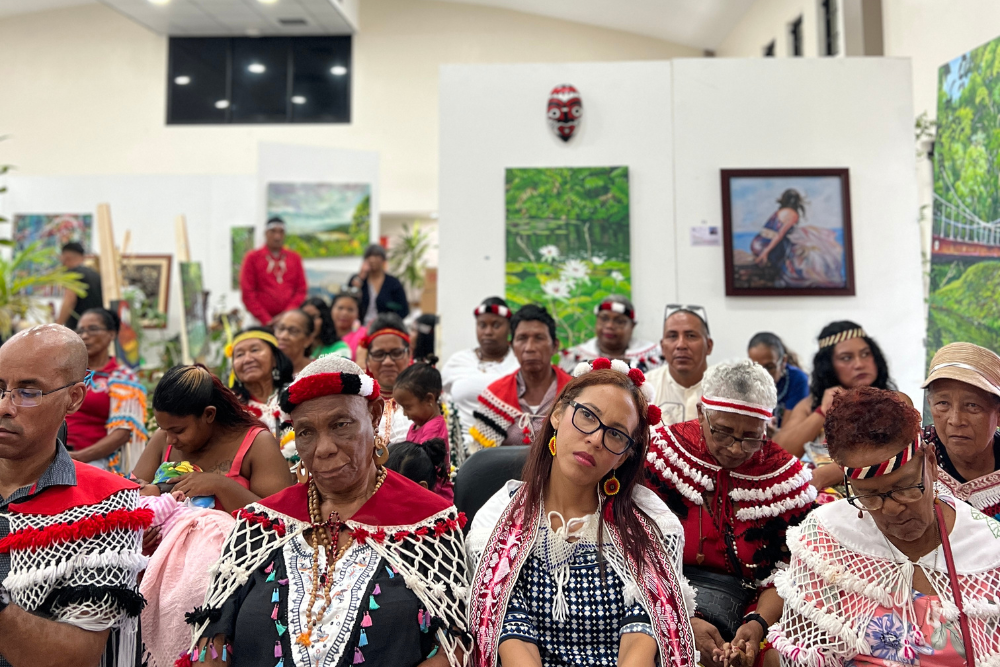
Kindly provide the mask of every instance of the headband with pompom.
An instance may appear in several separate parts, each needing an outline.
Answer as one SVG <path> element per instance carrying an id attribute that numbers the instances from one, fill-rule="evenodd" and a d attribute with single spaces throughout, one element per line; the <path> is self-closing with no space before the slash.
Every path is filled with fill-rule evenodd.
<path id="1" fill-rule="evenodd" d="M 662 417 L 660 408 L 653 403 L 655 396 L 655 391 L 652 386 L 645 382 L 645 376 L 639 368 L 632 368 L 624 361 L 617 359 L 611 360 L 602 357 L 589 361 L 581 361 L 573 370 L 572 375 L 578 378 L 594 370 L 612 370 L 628 376 L 639 390 L 648 403 L 647 416 L 650 427 L 658 424 Z"/>
<path id="2" fill-rule="evenodd" d="M 352 361 L 333 355 L 327 355 L 310 363 L 300 373 L 294 382 L 281 392 L 280 401 L 282 410 L 290 414 L 298 405 L 312 399 L 324 396 L 339 394 L 361 396 L 370 401 L 378 399 L 380 395 L 379 383 Z"/>

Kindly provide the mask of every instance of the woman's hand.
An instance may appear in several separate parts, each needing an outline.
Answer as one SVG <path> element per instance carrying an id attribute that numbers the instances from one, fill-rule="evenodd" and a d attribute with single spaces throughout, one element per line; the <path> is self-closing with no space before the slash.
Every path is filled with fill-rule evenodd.
<path id="1" fill-rule="evenodd" d="M 759 648 L 764 635 L 763 628 L 757 621 L 749 621 L 739 628 L 732 642 L 725 644 L 721 650 L 715 654 L 717 662 L 721 661 L 724 667 L 752 667 L 759 652 Z"/>
<path id="2" fill-rule="evenodd" d="M 843 470 L 836 463 L 829 463 L 817 467 L 813 472 L 812 485 L 821 491 L 842 483 L 844 476 Z"/>
<path id="3" fill-rule="evenodd" d="M 758 255 L 756 259 L 752 262 L 758 266 L 763 266 L 767 263 L 767 259 L 768 251 L 766 250 Z"/>
<path id="4" fill-rule="evenodd" d="M 691 618 L 691 622 L 693 630 L 696 647 L 701 654 L 701 660 L 703 664 L 711 664 L 719 661 L 716 657 L 716 652 L 721 652 L 724 642 L 717 628 L 709 622 L 699 618 Z"/>
<path id="5" fill-rule="evenodd" d="M 167 481 L 173 485 L 172 493 L 181 492 L 187 498 L 206 496 L 216 496 L 220 485 L 225 483 L 226 478 L 216 473 L 192 472 L 180 476 Z"/>
<path id="6" fill-rule="evenodd" d="M 834 400 L 837 396 L 845 391 L 841 386 L 836 386 L 825 389 L 821 402 L 821 409 L 823 413 L 827 413 L 831 410 Z"/>
<path id="7" fill-rule="evenodd" d="M 145 556 L 151 556 L 162 540 L 161 530 L 159 526 L 151 526 L 145 530 L 143 534 L 142 553 Z"/>

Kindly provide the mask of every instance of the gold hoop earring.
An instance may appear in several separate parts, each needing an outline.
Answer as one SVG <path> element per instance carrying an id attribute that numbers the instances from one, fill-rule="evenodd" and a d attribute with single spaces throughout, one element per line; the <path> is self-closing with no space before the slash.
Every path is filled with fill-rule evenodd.
<path id="1" fill-rule="evenodd" d="M 556 455 L 556 437 L 555 432 L 549 441 L 548 445 L 549 451 L 554 458 Z"/>
<path id="2" fill-rule="evenodd" d="M 389 457 L 388 447 L 385 443 L 385 439 L 380 435 L 375 437 L 375 446 L 373 458 L 377 466 L 381 467 L 385 465 Z"/>

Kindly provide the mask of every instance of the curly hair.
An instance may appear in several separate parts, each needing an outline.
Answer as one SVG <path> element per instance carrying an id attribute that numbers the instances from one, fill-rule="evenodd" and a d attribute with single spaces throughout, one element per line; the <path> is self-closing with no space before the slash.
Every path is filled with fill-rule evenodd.
<path id="1" fill-rule="evenodd" d="M 329 346 L 334 344 L 340 339 L 337 334 L 336 327 L 332 318 L 330 305 L 321 297 L 314 296 L 307 299 L 301 304 L 300 308 L 304 310 L 305 306 L 311 306 L 315 308 L 319 314 L 321 325 L 318 337 L 323 346 Z"/>
<path id="2" fill-rule="evenodd" d="M 813 369 L 810 381 L 810 392 L 812 399 L 812 410 L 820 406 L 826 389 L 842 385 L 834 366 L 833 357 L 835 346 L 828 346 L 819 350 L 813 358 Z M 887 361 L 879 346 L 871 337 L 866 336 L 862 339 L 869 345 L 877 371 L 876 379 L 871 386 L 880 389 L 896 390 L 896 386 L 890 377 Z M 820 333 L 817 339 L 822 339 L 845 331 L 862 328 L 858 324 L 851 321 L 839 321 L 828 324 Z"/>
<path id="3" fill-rule="evenodd" d="M 836 397 L 826 417 L 824 426 L 830 455 L 835 461 L 842 461 L 844 453 L 859 449 L 877 450 L 896 443 L 909 442 L 916 438 L 921 426 L 921 415 L 893 391 L 867 386 L 861 386 L 846 391 Z"/>

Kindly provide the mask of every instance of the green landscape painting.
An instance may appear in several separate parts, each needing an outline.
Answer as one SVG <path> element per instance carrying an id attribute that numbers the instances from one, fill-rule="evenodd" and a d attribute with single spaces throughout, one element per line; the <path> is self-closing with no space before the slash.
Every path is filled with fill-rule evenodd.
<path id="1" fill-rule="evenodd" d="M 267 218 L 279 216 L 286 222 L 286 247 L 296 252 L 303 258 L 322 258 L 352 256 L 361 256 L 370 239 L 370 186 L 365 184 L 301 183 L 269 183 L 267 189 Z"/>
<path id="2" fill-rule="evenodd" d="M 943 345 L 958 341 L 971 342 L 1000 352 L 1000 238 L 1000 115 L 1000 38 L 979 47 L 943 65 L 939 71 L 937 133 L 934 151 L 934 200 L 927 344 L 927 361 Z"/>
<path id="3" fill-rule="evenodd" d="M 575 345 L 595 336 L 595 306 L 611 293 L 631 297 L 628 167 L 596 167 L 592 168 L 515 168 L 506 170 L 506 299 L 514 309 L 532 302 L 546 306 L 557 322 L 557 333 L 563 347 Z"/>

